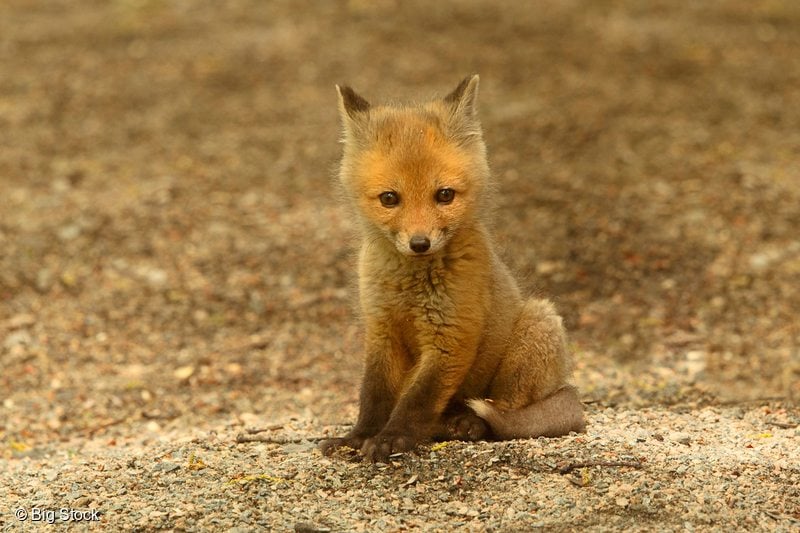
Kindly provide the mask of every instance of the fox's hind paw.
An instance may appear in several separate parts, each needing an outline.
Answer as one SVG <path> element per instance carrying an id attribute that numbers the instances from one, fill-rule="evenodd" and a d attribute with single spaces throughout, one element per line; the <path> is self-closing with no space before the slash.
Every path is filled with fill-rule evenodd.
<path id="1" fill-rule="evenodd" d="M 457 414 L 445 422 L 445 430 L 447 438 L 451 440 L 474 441 L 484 438 L 489 434 L 489 427 L 485 421 L 472 412 L 466 412 Z"/>

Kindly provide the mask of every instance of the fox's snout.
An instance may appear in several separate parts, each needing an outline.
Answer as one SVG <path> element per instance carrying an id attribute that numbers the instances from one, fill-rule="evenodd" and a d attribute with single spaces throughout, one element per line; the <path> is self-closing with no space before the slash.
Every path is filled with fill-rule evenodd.
<path id="1" fill-rule="evenodd" d="M 439 252 L 443 247 L 447 240 L 445 232 L 436 229 L 428 231 L 418 229 L 415 231 L 407 232 L 401 231 L 394 234 L 392 239 L 397 249 L 401 254 L 412 257 L 428 256 Z"/>
<path id="2" fill-rule="evenodd" d="M 419 254 L 427 252 L 430 248 L 431 244 L 430 239 L 426 235 L 416 234 L 410 238 L 409 243 L 409 248 L 414 252 Z"/>

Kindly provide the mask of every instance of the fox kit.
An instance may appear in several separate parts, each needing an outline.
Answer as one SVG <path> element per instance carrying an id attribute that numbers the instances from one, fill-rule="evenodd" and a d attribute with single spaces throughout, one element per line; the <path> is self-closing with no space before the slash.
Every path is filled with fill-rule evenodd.
<path id="1" fill-rule="evenodd" d="M 346 436 L 322 441 L 320 448 L 326 456 L 341 445 L 360 450 L 367 460 L 385 462 L 391 454 L 407 451 L 430 439 L 457 439 L 553 437 L 584 429 L 583 410 L 575 389 L 568 384 L 572 371 L 562 320 L 548 300 L 523 298 L 513 277 L 493 249 L 493 239 L 486 222 L 491 185 L 484 142 L 476 111 L 479 76 L 465 78 L 452 93 L 441 99 L 415 107 L 373 106 L 349 87 L 338 87 L 344 149 L 340 173 L 341 184 L 359 219 L 362 236 L 358 264 L 360 307 L 365 322 L 366 358 L 357 423 Z"/>

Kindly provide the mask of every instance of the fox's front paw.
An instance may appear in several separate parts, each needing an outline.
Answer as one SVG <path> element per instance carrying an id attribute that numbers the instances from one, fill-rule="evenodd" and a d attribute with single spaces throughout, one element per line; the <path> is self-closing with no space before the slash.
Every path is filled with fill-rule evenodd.
<path id="1" fill-rule="evenodd" d="M 322 441 L 319 445 L 319 448 L 323 455 L 328 456 L 332 455 L 337 449 L 344 447 L 349 447 L 356 451 L 360 449 L 367 437 L 357 436 L 346 436 L 344 437 L 327 439 Z"/>
<path id="2" fill-rule="evenodd" d="M 361 451 L 367 461 L 386 463 L 390 455 L 409 451 L 415 447 L 417 443 L 417 439 L 409 435 L 390 434 L 386 433 L 381 433 L 376 436 L 365 440 L 361 448 Z"/>

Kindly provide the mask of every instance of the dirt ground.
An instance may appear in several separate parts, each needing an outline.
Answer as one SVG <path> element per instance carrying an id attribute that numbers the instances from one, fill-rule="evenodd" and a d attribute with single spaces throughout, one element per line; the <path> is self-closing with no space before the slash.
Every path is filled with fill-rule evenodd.
<path id="1" fill-rule="evenodd" d="M 100 509 L 102 518 L 88 527 L 163 529 L 389 530 L 427 528 L 513 531 L 533 527 L 712 529 L 737 527 L 789 530 L 800 525 L 800 410 L 800 3 L 793 0 L 686 2 L 632 0 L 509 2 L 161 0 L 61 1 L 6 0 L 0 4 L 0 491 L 2 531 L 20 526 L 15 509 Z M 480 111 L 497 188 L 496 237 L 506 259 L 530 291 L 554 298 L 569 327 L 578 365 L 575 378 L 587 407 L 589 433 L 560 439 L 430 447 L 385 467 L 365 466 L 347 457 L 323 458 L 313 449 L 314 438 L 342 432 L 356 417 L 362 334 L 353 310 L 353 224 L 338 200 L 332 180 L 339 152 L 335 83 L 348 83 L 374 102 L 443 96 L 469 73 L 481 74 Z M 254 427 L 273 442 L 235 442 Z"/>

